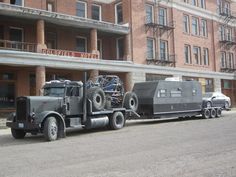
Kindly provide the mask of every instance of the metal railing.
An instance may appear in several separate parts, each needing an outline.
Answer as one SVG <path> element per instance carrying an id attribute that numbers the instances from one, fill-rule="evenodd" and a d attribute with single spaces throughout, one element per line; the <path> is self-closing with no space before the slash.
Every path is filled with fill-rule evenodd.
<path id="1" fill-rule="evenodd" d="M 1 40 L 0 41 L 0 49 L 14 50 L 23 51 L 32 52 L 36 52 L 36 44 L 32 43 L 21 42 L 17 41 Z"/>

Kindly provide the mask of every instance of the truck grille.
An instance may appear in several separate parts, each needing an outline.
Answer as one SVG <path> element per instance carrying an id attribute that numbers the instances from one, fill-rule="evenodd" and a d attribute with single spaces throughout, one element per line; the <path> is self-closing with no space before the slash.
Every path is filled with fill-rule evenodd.
<path id="1" fill-rule="evenodd" d="M 28 109 L 26 108 L 28 107 L 27 104 L 27 98 L 21 97 L 17 99 L 16 108 L 16 114 L 17 120 L 27 120 L 28 115 L 27 112 Z"/>

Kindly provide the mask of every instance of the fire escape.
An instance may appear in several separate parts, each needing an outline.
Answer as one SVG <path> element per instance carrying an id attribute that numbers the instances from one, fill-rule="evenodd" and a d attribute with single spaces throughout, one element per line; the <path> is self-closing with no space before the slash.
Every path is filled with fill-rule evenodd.
<path id="1" fill-rule="evenodd" d="M 150 32 L 153 33 L 153 38 L 157 39 L 156 40 L 156 41 L 161 40 L 163 39 L 161 38 L 164 34 L 167 36 L 167 40 L 171 35 L 175 27 L 175 22 L 173 21 L 171 21 L 166 18 L 168 9 L 164 9 L 166 10 L 163 14 L 163 16 L 160 15 L 160 12 L 158 14 L 158 20 L 153 20 L 149 22 L 146 22 L 145 27 L 146 33 Z M 170 54 L 167 45 L 166 48 L 167 46 L 166 52 L 156 52 L 153 58 L 150 59 L 149 57 L 147 60 L 147 64 L 153 64 L 161 66 L 166 66 L 175 67 L 175 63 L 176 55 L 174 54 Z M 159 4 L 161 1 L 165 1 L 168 3 L 172 0 L 155 0 L 154 10 L 154 14 L 155 14 L 155 10 L 161 11 L 159 10 L 161 9 L 164 10 L 162 9 L 164 8 L 160 8 Z"/>
<path id="2" fill-rule="evenodd" d="M 233 46 L 235 50 L 236 43 L 236 39 L 234 33 L 235 35 L 234 27 L 232 27 L 232 24 L 236 23 L 236 13 L 232 11 L 229 4 L 234 2 L 232 0 L 230 1 L 222 1 L 219 6 L 218 11 L 220 18 L 221 24 L 220 29 L 220 33 L 219 42 L 221 49 L 222 49 L 228 53 L 228 59 L 226 56 L 225 60 L 225 64 L 221 63 L 221 71 L 224 72 L 232 72 L 236 71 L 236 66 L 234 57 L 232 58 L 231 59 L 229 51 Z"/>

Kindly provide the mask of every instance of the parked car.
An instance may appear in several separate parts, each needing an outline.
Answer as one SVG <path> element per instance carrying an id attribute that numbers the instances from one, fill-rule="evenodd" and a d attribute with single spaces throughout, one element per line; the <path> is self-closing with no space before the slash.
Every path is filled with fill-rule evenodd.
<path id="1" fill-rule="evenodd" d="M 203 94 L 203 106 L 206 107 L 220 107 L 224 109 L 229 110 L 231 105 L 231 102 L 230 97 L 227 96 L 220 92 L 205 92 L 207 93 Z"/>

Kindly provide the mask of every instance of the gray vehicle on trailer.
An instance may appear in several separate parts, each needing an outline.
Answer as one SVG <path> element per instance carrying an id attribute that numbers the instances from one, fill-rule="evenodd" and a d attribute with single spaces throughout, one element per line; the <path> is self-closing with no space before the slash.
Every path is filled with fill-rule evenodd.
<path id="1" fill-rule="evenodd" d="M 44 87 L 44 96 L 26 96 L 18 97 L 16 101 L 16 113 L 11 114 L 7 122 L 7 126 L 11 128 L 12 136 L 17 139 L 25 138 L 26 133 L 36 134 L 43 133 L 46 140 L 51 141 L 58 139 L 66 136 L 66 128 L 77 128 L 81 127 L 87 129 L 103 127 L 108 126 L 114 130 L 123 128 L 127 117 L 131 116 L 135 112 L 138 102 L 132 102 L 133 98 L 128 96 L 124 98 L 123 106 L 116 108 L 111 107 L 107 108 L 105 106 L 107 101 L 103 90 L 99 87 L 86 88 L 85 79 L 84 82 L 79 81 L 51 81 L 46 83 Z M 84 77 L 86 79 L 86 73 Z"/>
<path id="2" fill-rule="evenodd" d="M 161 81 L 149 82 L 135 83 L 133 90 L 136 94 L 138 98 L 139 102 L 137 113 L 143 118 L 151 118 L 174 117 L 189 117 L 198 115 L 202 115 L 205 118 L 217 117 L 221 116 L 221 107 L 216 107 L 204 108 L 202 98 L 202 92 L 200 83 L 196 81 L 169 81 L 159 80 Z"/>

